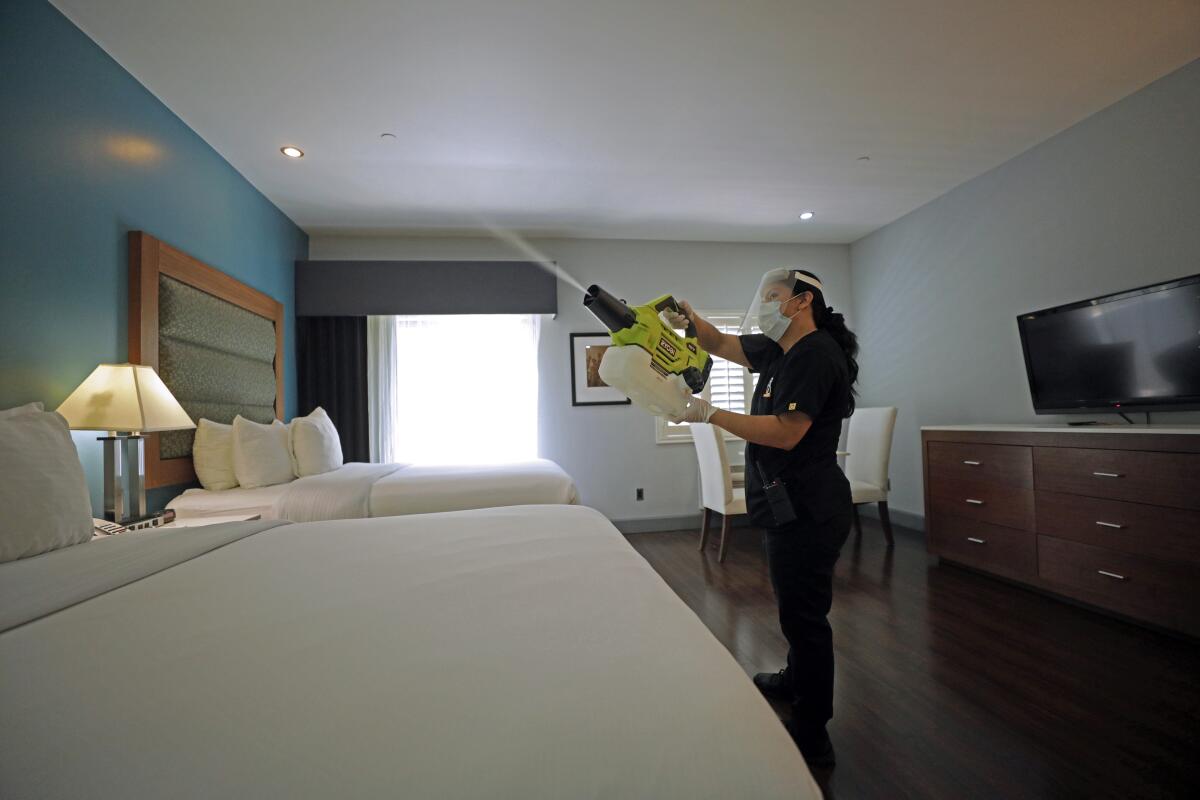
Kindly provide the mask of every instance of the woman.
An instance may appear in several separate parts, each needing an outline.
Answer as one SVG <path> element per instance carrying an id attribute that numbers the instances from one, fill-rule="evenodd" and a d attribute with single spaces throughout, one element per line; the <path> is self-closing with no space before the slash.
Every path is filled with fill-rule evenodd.
<path id="1" fill-rule="evenodd" d="M 814 766 L 834 766 L 834 752 L 825 727 L 832 714 L 834 664 L 831 628 L 826 618 L 831 606 L 833 569 L 852 522 L 851 488 L 835 459 L 842 421 L 854 411 L 857 341 L 841 316 L 825 304 L 821 283 L 814 274 L 801 270 L 776 270 L 765 274 L 757 293 L 754 317 L 762 333 L 739 336 L 724 334 L 698 316 L 687 303 L 681 303 L 682 314 L 695 324 L 701 346 L 714 355 L 743 365 L 759 375 L 749 416 L 718 409 L 700 397 L 690 397 L 685 415 L 672 421 L 710 422 L 746 440 L 746 501 L 752 521 L 765 529 L 765 548 L 783 633 L 789 645 L 786 667 L 778 673 L 759 673 L 753 681 L 766 696 L 791 701 L 792 715 L 786 726 L 807 761 Z"/>

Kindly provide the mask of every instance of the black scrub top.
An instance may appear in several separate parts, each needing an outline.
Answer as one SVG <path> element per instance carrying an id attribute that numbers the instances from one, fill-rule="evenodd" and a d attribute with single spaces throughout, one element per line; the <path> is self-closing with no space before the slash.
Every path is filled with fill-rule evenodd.
<path id="1" fill-rule="evenodd" d="M 848 364 L 841 348 L 828 332 L 818 329 L 797 342 L 785 353 L 776 342 L 761 334 L 739 336 L 752 372 L 760 373 L 751 404 L 751 414 L 762 415 L 802 412 L 812 420 L 811 428 L 794 448 L 787 450 L 747 443 L 745 480 L 747 509 L 753 523 L 763 527 L 777 527 L 763 492 L 763 480 L 781 479 L 787 487 L 794 507 L 803 520 L 805 510 L 813 522 L 822 522 L 852 507 L 849 483 L 837 463 L 837 449 L 843 421 L 850 407 L 851 389 Z"/>

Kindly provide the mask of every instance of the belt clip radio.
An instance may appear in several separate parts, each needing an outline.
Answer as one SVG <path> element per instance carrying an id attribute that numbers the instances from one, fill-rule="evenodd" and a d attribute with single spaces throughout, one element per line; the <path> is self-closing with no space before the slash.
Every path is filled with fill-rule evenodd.
<path id="1" fill-rule="evenodd" d="M 760 464 L 756 463 L 756 468 L 762 481 L 765 497 L 771 510 L 777 526 L 783 526 L 796 521 L 797 516 L 785 483 L 777 477 L 769 482 Z"/>

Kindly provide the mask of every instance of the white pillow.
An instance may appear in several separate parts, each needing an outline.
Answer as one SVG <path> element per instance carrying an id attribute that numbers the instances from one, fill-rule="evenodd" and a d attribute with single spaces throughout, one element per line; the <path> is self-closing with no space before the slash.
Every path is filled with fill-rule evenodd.
<path id="1" fill-rule="evenodd" d="M 237 481 L 243 488 L 253 488 L 284 483 L 294 479 L 288 442 L 288 427 L 277 419 L 268 425 L 253 422 L 237 415 L 232 423 L 233 455 L 233 467 Z"/>
<path id="2" fill-rule="evenodd" d="M 339 468 L 343 463 L 343 455 L 337 430 L 329 416 L 321 407 L 317 407 L 309 416 L 294 418 L 289 424 L 290 447 L 294 474 L 301 477 L 328 472 Z"/>
<path id="3" fill-rule="evenodd" d="M 234 469 L 233 452 L 233 426 L 215 422 L 201 417 L 198 421 L 192 453 L 195 472 L 202 486 L 209 490 L 222 490 L 234 488 L 239 485 Z"/>
<path id="4" fill-rule="evenodd" d="M 36 413 L 44 411 L 44 406 L 42 402 L 38 401 L 9 409 L 0 410 L 0 419 L 5 419 L 26 414 Z"/>
<path id="5" fill-rule="evenodd" d="M 28 557 L 90 540 L 93 534 L 90 498 L 83 470 L 66 421 L 55 412 L 30 411 L 0 417 L 0 563 Z"/>

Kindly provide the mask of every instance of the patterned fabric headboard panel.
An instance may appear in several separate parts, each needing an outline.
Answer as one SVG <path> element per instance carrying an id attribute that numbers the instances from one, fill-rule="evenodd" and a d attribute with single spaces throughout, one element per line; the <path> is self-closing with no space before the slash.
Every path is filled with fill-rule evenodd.
<path id="1" fill-rule="evenodd" d="M 204 418 L 228 424 L 237 414 L 264 423 L 284 415 L 285 306 L 277 300 L 141 230 L 129 233 L 129 362 L 153 367 L 193 420 Z M 192 458 L 194 431 L 148 433 L 145 443 L 146 487 L 181 486 L 196 480 Z"/>
<path id="2" fill-rule="evenodd" d="M 275 418 L 276 380 L 274 361 L 276 354 L 276 331 L 271 320 L 167 276 L 159 274 L 159 310 L 158 371 L 163 381 L 194 421 L 203 417 L 215 422 L 230 423 L 237 414 L 257 422 L 268 423 Z M 187 430 L 160 434 L 160 458 L 167 459 L 191 456 L 195 431 Z"/>

